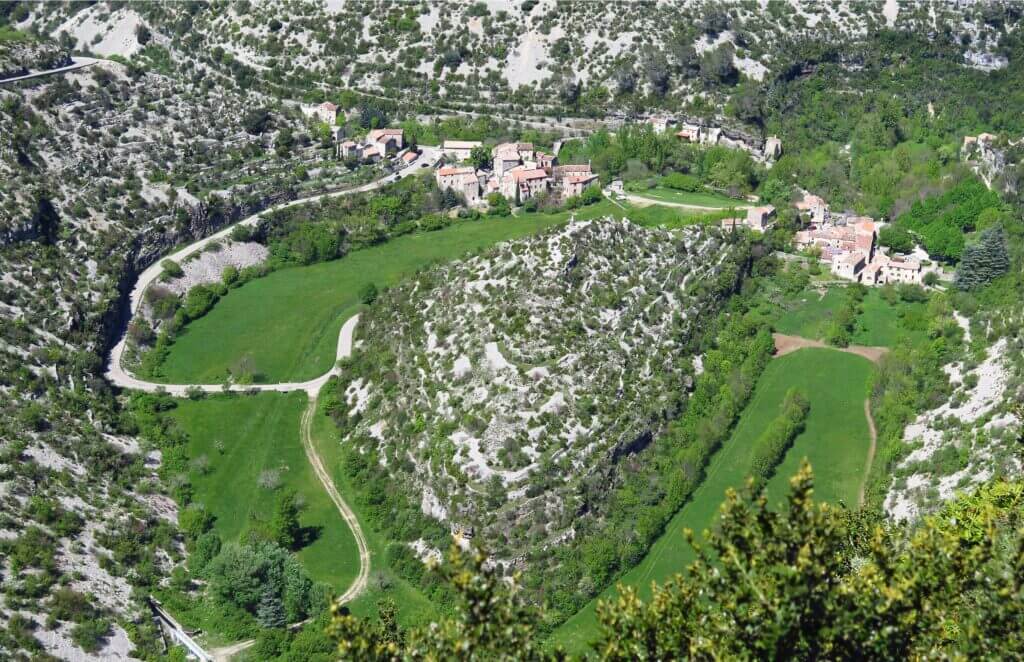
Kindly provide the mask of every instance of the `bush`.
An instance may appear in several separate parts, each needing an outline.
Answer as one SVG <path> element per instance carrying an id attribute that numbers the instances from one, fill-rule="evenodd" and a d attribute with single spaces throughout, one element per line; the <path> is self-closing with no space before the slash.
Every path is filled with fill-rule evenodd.
<path id="1" fill-rule="evenodd" d="M 689 192 L 695 192 L 703 190 L 703 186 L 697 178 L 692 176 L 677 172 L 673 172 L 663 177 L 661 181 L 663 186 L 677 190 Z"/>
<path id="2" fill-rule="evenodd" d="M 169 259 L 164 259 L 161 263 L 163 270 L 162 276 L 165 280 L 179 278 L 184 276 L 184 271 L 178 263 Z"/>
<path id="3" fill-rule="evenodd" d="M 362 303 L 366 305 L 370 305 L 374 303 L 378 296 L 378 290 L 375 284 L 371 282 L 362 287 L 359 292 L 359 296 Z"/>

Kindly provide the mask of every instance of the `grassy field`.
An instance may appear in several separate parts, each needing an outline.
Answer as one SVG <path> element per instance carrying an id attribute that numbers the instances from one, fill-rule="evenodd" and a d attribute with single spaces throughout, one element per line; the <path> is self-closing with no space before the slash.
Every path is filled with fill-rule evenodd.
<path id="1" fill-rule="evenodd" d="M 371 556 L 371 572 L 367 591 L 348 606 L 355 615 L 367 617 L 376 616 L 378 602 L 385 598 L 392 598 L 397 605 L 399 621 L 404 625 L 411 625 L 425 622 L 437 616 L 435 607 L 418 589 L 383 566 L 387 541 L 365 524 L 368 520 L 362 513 L 346 477 L 340 469 L 340 442 L 337 429 L 326 415 L 318 412 L 314 419 L 312 431 L 314 443 L 327 468 L 331 473 L 337 489 L 346 500 L 362 524 Z"/>
<path id="2" fill-rule="evenodd" d="M 779 504 L 788 491 L 788 479 L 805 456 L 811 461 L 816 477 L 815 495 L 818 500 L 855 504 L 869 444 L 869 432 L 863 411 L 872 365 L 864 358 L 828 349 L 804 349 L 773 360 L 763 374 L 730 439 L 711 459 L 705 480 L 671 521 L 665 532 L 642 561 L 621 579 L 622 583 L 637 587 L 643 596 L 649 596 L 651 582 L 662 582 L 694 560 L 692 550 L 685 542 L 682 531 L 687 528 L 699 532 L 712 527 L 726 489 L 742 487 L 749 472 L 751 447 L 763 429 L 778 413 L 786 391 L 794 386 L 803 390 L 812 404 L 805 430 L 797 439 L 767 487 L 769 500 Z M 555 631 L 553 640 L 579 654 L 598 632 L 594 601 Z M 605 599 L 615 594 L 613 588 L 602 594 Z"/>
<path id="3" fill-rule="evenodd" d="M 861 305 L 862 311 L 858 316 L 852 340 L 854 344 L 874 346 L 895 346 L 903 336 L 920 337 L 926 332 L 917 323 L 924 313 L 925 303 L 910 303 L 899 301 L 893 305 L 882 298 L 880 289 L 872 288 L 868 293 Z M 823 338 L 829 324 L 846 299 L 845 289 L 841 287 L 830 287 L 823 296 L 815 290 L 806 290 L 785 304 L 787 310 L 775 324 L 776 330 L 781 333 L 815 339 Z"/>
<path id="4" fill-rule="evenodd" d="M 181 401 L 172 414 L 189 435 L 189 455 L 194 463 L 189 475 L 195 488 L 195 501 L 203 504 L 216 515 L 215 529 L 225 542 L 239 540 L 252 516 L 268 521 L 273 513 L 278 491 L 259 486 L 260 475 L 266 471 L 277 471 L 282 489 L 293 489 L 306 505 L 299 522 L 315 533 L 315 540 L 297 553 L 313 579 L 330 583 L 339 593 L 348 587 L 358 572 L 358 550 L 351 532 L 313 473 L 300 442 L 299 426 L 300 416 L 308 401 L 304 393 L 290 394 L 264 393 L 252 396 L 217 396 L 197 401 Z M 206 458 L 208 469 L 200 469 L 201 458 Z M 220 441 L 224 452 L 217 449 Z"/>
<path id="5" fill-rule="evenodd" d="M 747 201 L 727 197 L 713 192 L 692 192 L 682 191 L 661 186 L 635 193 L 639 196 L 657 202 L 666 202 L 704 207 L 712 209 L 718 209 L 747 207 L 752 206 Z"/>
<path id="6" fill-rule="evenodd" d="M 526 214 L 512 218 L 490 218 L 474 222 L 461 223 L 439 231 L 399 237 L 384 244 L 355 252 L 335 261 L 280 270 L 241 286 L 220 300 L 208 314 L 188 325 L 173 345 L 162 367 L 166 383 L 222 383 L 242 356 L 250 357 L 261 382 L 304 381 L 325 373 L 334 361 L 340 324 L 358 309 L 358 290 L 370 282 L 379 287 L 393 285 L 406 276 L 433 263 L 446 261 L 484 249 L 498 242 L 528 235 L 569 219 L 569 212 L 554 214 Z M 577 219 L 598 217 L 622 210 L 605 201 L 573 212 Z"/>

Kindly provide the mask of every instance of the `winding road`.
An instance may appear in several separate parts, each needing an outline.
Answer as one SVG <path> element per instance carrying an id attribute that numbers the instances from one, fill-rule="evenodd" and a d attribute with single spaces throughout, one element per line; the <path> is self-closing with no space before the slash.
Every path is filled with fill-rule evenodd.
<path id="1" fill-rule="evenodd" d="M 71 65 L 35 72 L 3 79 L 0 79 L 0 85 L 10 83 L 42 77 L 72 71 L 93 65 L 101 61 L 100 59 L 82 56 L 75 56 Z"/>
<path id="2" fill-rule="evenodd" d="M 335 365 L 323 375 L 309 381 L 266 384 L 163 384 L 141 379 L 130 373 L 122 364 L 127 338 L 127 322 L 122 336 L 111 351 L 105 376 L 111 383 L 121 388 L 151 392 L 164 392 L 175 397 L 185 397 L 196 389 L 209 393 L 222 392 L 226 389 L 234 392 L 265 391 L 285 392 L 304 391 L 308 395 L 309 403 L 300 420 L 300 435 L 305 453 L 315 474 L 342 517 L 351 530 L 359 551 L 359 569 L 356 577 L 337 602 L 343 604 L 352 601 L 366 589 L 370 570 L 370 554 L 365 535 L 355 514 L 338 491 L 313 443 L 312 428 L 319 393 L 331 377 L 341 373 L 336 361 L 351 356 L 355 331 L 359 318 L 358 314 L 347 320 L 340 328 Z M 423 147 L 418 159 L 399 172 L 358 187 L 299 199 L 276 205 L 246 218 L 234 225 L 253 226 L 264 216 L 280 209 L 324 199 L 375 190 L 399 178 L 415 174 L 425 165 L 434 165 L 441 154 L 437 148 Z M 146 289 L 163 273 L 162 260 L 156 262 L 141 273 L 130 294 L 128 323 L 141 309 Z M 178 261 L 220 239 L 227 238 L 233 229 L 234 224 L 163 258 Z M 210 652 L 214 660 L 225 660 L 253 645 L 256 640 L 246 640 Z"/>

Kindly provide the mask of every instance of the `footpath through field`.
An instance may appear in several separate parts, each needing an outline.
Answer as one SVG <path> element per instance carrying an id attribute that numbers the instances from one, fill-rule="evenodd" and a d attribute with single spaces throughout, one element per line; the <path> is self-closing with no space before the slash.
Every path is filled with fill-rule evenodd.
<path id="1" fill-rule="evenodd" d="M 311 440 L 311 426 L 319 393 L 331 377 L 340 373 L 337 361 L 351 356 L 354 332 L 360 316 L 355 315 L 344 323 L 339 334 L 335 365 L 320 377 L 304 382 L 250 385 L 234 384 L 228 386 L 230 391 L 243 392 L 252 390 L 285 392 L 302 390 L 308 394 L 309 404 L 302 417 L 300 432 L 305 453 L 317 477 L 340 514 L 351 530 L 359 550 L 359 571 L 354 581 L 337 601 L 342 604 L 352 601 L 366 589 L 370 568 L 370 555 L 365 535 L 353 511 L 338 492 Z M 139 379 L 123 368 L 122 361 L 127 339 L 127 324 L 140 310 L 146 288 L 158 278 L 163 270 L 159 262 L 155 262 L 140 275 L 130 295 L 129 317 L 124 334 L 111 352 L 106 375 L 107 379 L 119 387 L 150 392 L 163 392 L 176 397 L 186 397 L 194 388 L 209 393 L 223 392 L 225 386 L 209 384 L 160 384 Z M 296 200 L 274 206 L 240 221 L 237 225 L 253 225 L 265 215 L 277 210 L 322 199 L 375 190 L 396 179 L 393 174 L 362 186 Z M 177 251 L 165 258 L 178 261 L 219 239 L 227 237 L 235 226 L 229 226 L 218 232 Z M 211 651 L 214 660 L 225 660 L 255 644 L 255 640 L 247 640 Z M 434 159 L 437 151 L 425 147 L 419 160 Z M 400 173 L 399 177 L 415 174 L 419 166 L 417 161 Z"/>

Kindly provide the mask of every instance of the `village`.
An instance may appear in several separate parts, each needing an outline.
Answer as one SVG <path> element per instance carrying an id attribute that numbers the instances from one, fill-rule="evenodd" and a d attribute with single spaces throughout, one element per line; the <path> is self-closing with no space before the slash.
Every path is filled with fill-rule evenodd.
<path id="1" fill-rule="evenodd" d="M 522 205 L 528 200 L 550 193 L 565 199 L 580 195 L 590 187 L 600 187 L 600 179 L 589 164 L 559 164 L 557 154 L 550 154 L 527 142 L 507 142 L 490 147 L 482 168 L 479 150 L 487 150 L 483 141 L 445 140 L 435 152 L 440 156 L 435 163 L 434 177 L 439 189 L 452 191 L 463 199 L 468 207 L 486 207 L 489 195 L 500 194 L 512 205 Z M 927 269 L 926 255 L 890 254 L 878 243 L 879 231 L 885 224 L 866 216 L 831 211 L 825 199 L 802 190 L 802 198 L 794 203 L 803 223 L 793 238 L 794 249 L 814 256 L 829 268 L 833 276 L 869 286 L 892 284 L 922 284 Z M 646 119 L 656 133 L 671 132 L 681 140 L 708 146 L 717 145 L 746 150 L 768 167 L 782 155 L 782 143 L 776 136 L 769 136 L 761 146 L 736 136 L 730 137 L 721 128 L 677 121 L 671 117 L 657 116 Z M 341 137 L 335 129 L 337 157 L 371 163 L 392 159 L 401 169 L 419 158 L 418 148 L 407 145 L 401 128 L 370 129 L 361 141 Z M 744 228 L 763 234 L 775 224 L 776 210 L 772 204 L 746 207 L 745 215 L 720 220 L 721 228 L 732 231 Z M 335 128 L 338 108 L 329 101 L 319 105 L 302 107 L 306 116 Z M 605 195 L 622 195 L 622 181 L 615 180 L 604 189 Z"/>
<path id="2" fill-rule="evenodd" d="M 796 249 L 818 255 L 821 261 L 830 265 L 831 273 L 837 277 L 861 283 L 868 286 L 879 286 L 889 284 L 922 284 L 925 271 L 921 257 L 887 253 L 885 248 L 878 244 L 878 232 L 884 224 L 869 217 L 845 213 L 832 213 L 823 198 L 804 191 L 803 198 L 796 203 L 796 207 L 808 224 L 806 228 L 795 233 L 793 242 Z"/>

